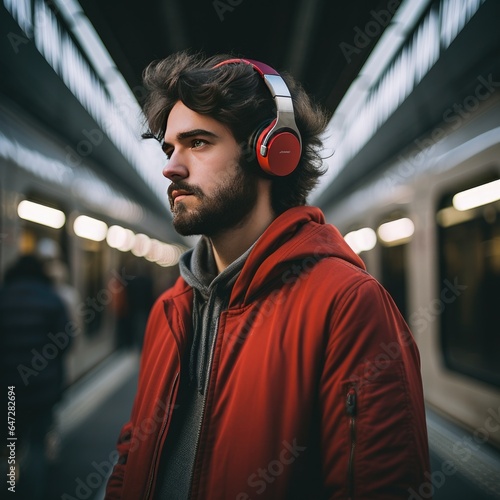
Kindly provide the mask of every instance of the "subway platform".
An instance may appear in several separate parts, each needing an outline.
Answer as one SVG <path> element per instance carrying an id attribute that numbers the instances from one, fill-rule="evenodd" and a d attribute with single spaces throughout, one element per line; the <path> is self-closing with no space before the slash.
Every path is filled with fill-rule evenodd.
<path id="1" fill-rule="evenodd" d="M 129 417 L 137 384 L 139 353 L 123 351 L 117 353 L 108 359 L 90 374 L 69 390 L 58 412 L 59 441 L 58 453 L 51 463 L 47 500 L 102 500 L 108 475 L 116 458 L 115 444 L 121 426 Z M 489 500 L 500 499 L 500 454 L 485 444 L 473 446 L 473 442 L 462 429 L 457 428 L 429 409 L 427 414 L 432 471 L 428 476 L 429 482 L 421 485 L 418 491 L 409 491 L 408 500 L 432 499 L 437 500 Z M 468 447 L 469 453 L 456 454 L 457 443 Z"/>
<path id="2" fill-rule="evenodd" d="M 139 361 L 139 354 L 134 351 L 118 351 L 68 391 L 57 414 L 58 428 L 57 442 L 55 446 L 58 451 L 51 464 L 49 475 L 48 490 L 46 500 L 100 500 L 104 498 L 105 486 L 116 457 L 115 446 L 121 426 L 129 419 L 137 384 Z"/>

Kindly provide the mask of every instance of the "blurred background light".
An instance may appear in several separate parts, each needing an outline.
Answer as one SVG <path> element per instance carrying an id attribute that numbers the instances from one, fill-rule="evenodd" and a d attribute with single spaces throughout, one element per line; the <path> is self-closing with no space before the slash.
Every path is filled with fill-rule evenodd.
<path id="1" fill-rule="evenodd" d="M 75 219 L 73 227 L 75 234 L 80 237 L 91 240 L 96 241 L 103 241 L 106 237 L 108 227 L 105 222 L 84 215 L 80 215 Z"/>
<path id="2" fill-rule="evenodd" d="M 162 254 L 161 258 L 157 262 L 157 264 L 163 267 L 167 267 L 172 266 L 177 264 L 182 253 L 182 249 L 176 245 L 168 244 L 163 244 L 162 249 Z"/>
<path id="3" fill-rule="evenodd" d="M 379 237 L 383 242 L 393 244 L 402 243 L 408 240 L 414 234 L 414 225 L 411 219 L 407 218 L 400 218 L 380 225 L 377 232 Z"/>
<path id="4" fill-rule="evenodd" d="M 40 204 L 26 200 L 24 200 L 19 203 L 17 210 L 19 217 L 23 219 L 57 229 L 61 228 L 64 224 L 66 219 L 65 215 L 62 211 Z"/>
<path id="5" fill-rule="evenodd" d="M 162 250 L 162 243 L 159 241 L 155 239 L 151 239 L 150 241 L 150 245 L 149 249 L 145 255 L 146 260 L 150 261 L 151 262 L 156 262 L 161 258 Z"/>
<path id="6" fill-rule="evenodd" d="M 458 193 L 454 196 L 452 202 L 455 209 L 461 211 L 467 210 L 500 200 L 500 179 L 499 179 Z"/>
<path id="7" fill-rule="evenodd" d="M 345 240 L 356 254 L 358 254 L 364 251 L 368 251 L 374 248 L 376 244 L 377 239 L 375 231 L 369 227 L 365 227 L 355 231 L 350 232 L 344 236 Z"/>
<path id="8" fill-rule="evenodd" d="M 114 225 L 108 228 L 106 239 L 107 242 L 110 247 L 115 248 L 123 252 L 130 251 L 134 243 L 135 235 L 131 230 L 124 228 L 118 225 Z"/>
<path id="9" fill-rule="evenodd" d="M 140 257 L 145 257 L 150 250 L 151 246 L 151 239 L 146 234 L 140 233 L 135 235 L 134 241 L 132 246 L 131 251 L 135 256 Z"/>
<path id="10" fill-rule="evenodd" d="M 107 228 L 106 241 L 109 246 L 123 252 L 131 251 L 134 256 L 138 257 L 142 257 L 151 262 L 163 267 L 169 267 L 177 264 L 181 255 L 187 249 L 179 245 L 165 243 L 156 239 L 152 238 L 145 234 L 141 233 L 136 234 L 131 230 L 118 225 L 114 225 Z"/>

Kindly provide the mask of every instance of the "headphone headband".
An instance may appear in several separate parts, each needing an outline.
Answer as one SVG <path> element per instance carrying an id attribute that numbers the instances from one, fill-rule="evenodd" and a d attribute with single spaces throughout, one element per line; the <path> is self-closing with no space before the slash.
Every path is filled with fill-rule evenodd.
<path id="1" fill-rule="evenodd" d="M 243 63 L 252 66 L 263 78 L 265 74 L 271 75 L 280 75 L 275 69 L 268 65 L 259 61 L 251 59 L 235 58 L 225 60 L 221 62 L 214 66 L 215 69 L 223 65 L 230 64 L 239 63 Z"/>
<path id="2" fill-rule="evenodd" d="M 276 105 L 277 115 L 273 123 L 262 132 L 257 141 L 257 156 L 260 166 L 268 173 L 281 176 L 287 175 L 295 169 L 299 162 L 302 148 L 301 136 L 295 121 L 292 98 L 286 83 L 276 70 L 264 63 L 250 59 L 233 58 L 223 61 L 214 66 L 214 68 L 229 64 L 239 63 L 250 65 L 263 79 L 271 93 Z M 273 144 L 276 146 L 271 155 L 270 148 Z"/>

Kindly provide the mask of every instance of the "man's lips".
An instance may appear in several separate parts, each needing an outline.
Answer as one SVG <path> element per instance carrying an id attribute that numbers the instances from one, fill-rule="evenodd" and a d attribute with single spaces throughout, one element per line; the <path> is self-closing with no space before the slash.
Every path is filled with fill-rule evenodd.
<path id="1" fill-rule="evenodd" d="M 186 197 L 187 196 L 192 195 L 192 193 L 188 191 L 180 189 L 173 189 L 171 193 L 171 198 L 173 202 L 180 200 Z"/>

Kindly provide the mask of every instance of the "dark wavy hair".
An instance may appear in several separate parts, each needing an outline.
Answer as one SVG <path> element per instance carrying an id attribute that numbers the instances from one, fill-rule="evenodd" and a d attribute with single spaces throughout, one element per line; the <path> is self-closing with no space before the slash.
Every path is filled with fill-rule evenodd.
<path id="1" fill-rule="evenodd" d="M 276 107 L 273 99 L 263 80 L 252 67 L 246 64 L 231 64 L 213 68 L 217 63 L 237 56 L 228 54 L 206 57 L 199 53 L 181 51 L 161 60 L 154 61 L 144 70 L 143 81 L 146 92 L 143 108 L 149 130 L 143 137 L 155 138 L 161 142 L 165 132 L 167 119 L 172 108 L 179 100 L 195 112 L 209 116 L 226 125 L 232 132 L 236 140 L 242 147 L 242 157 L 256 175 L 263 175 L 272 179 L 272 206 L 277 215 L 292 207 L 306 204 L 307 196 L 316 185 L 320 176 L 324 174 L 320 135 L 327 126 L 327 115 L 321 107 L 312 101 L 299 83 L 286 73 L 280 73 L 292 95 L 296 123 L 302 137 L 302 153 L 298 167 L 288 177 L 267 176 L 258 165 L 255 154 L 247 155 L 248 151 L 254 151 L 253 144 L 256 132 L 276 117 Z"/>

